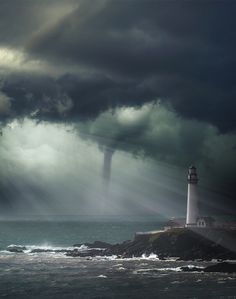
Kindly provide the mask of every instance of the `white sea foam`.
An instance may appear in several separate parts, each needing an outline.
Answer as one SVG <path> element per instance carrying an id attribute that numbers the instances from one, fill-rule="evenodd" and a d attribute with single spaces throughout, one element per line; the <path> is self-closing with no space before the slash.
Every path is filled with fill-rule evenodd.
<path id="1" fill-rule="evenodd" d="M 119 257 L 116 255 L 108 256 L 104 256 L 100 258 L 102 259 L 116 260 L 123 261 L 137 261 L 148 260 L 152 260 L 159 261 L 159 259 L 157 255 L 153 253 L 152 253 L 149 255 L 144 254 L 140 257 L 133 257 L 135 256 L 127 258 L 125 257 Z"/>
<path id="2" fill-rule="evenodd" d="M 157 270 L 162 271 L 169 271 L 180 272 L 182 271 L 181 267 L 167 267 L 163 268 L 160 268 Z M 195 265 L 190 264 L 188 265 L 183 266 L 187 268 L 190 270 L 196 267 Z M 202 266 L 197 266 L 197 267 L 199 270 L 204 269 L 204 267 Z"/>
<path id="3" fill-rule="evenodd" d="M 116 270 L 121 271 L 123 271 L 127 269 L 123 267 L 122 267 L 120 267 Z"/>
<path id="4" fill-rule="evenodd" d="M 55 253 L 60 253 L 77 250 L 80 251 L 88 251 L 91 249 L 84 245 L 82 245 L 78 247 L 67 247 L 48 245 L 50 244 L 44 243 L 46 244 L 34 245 L 26 245 L 12 244 L 8 246 L 7 245 L 7 250 L 4 251 L 13 253 L 18 251 L 18 250 L 28 254 L 39 253 L 50 253 L 48 252 Z"/>
<path id="5" fill-rule="evenodd" d="M 111 267 L 122 267 L 124 265 L 122 264 L 116 264 Z"/>
<path id="6" fill-rule="evenodd" d="M 160 268 L 156 270 L 161 271 L 168 271 L 181 272 L 181 270 L 182 272 L 181 267 L 167 267 L 165 268 Z"/>
<path id="7" fill-rule="evenodd" d="M 186 268 L 187 266 L 190 270 L 191 269 L 196 267 L 196 265 L 189 264 L 191 265 L 186 265 Z M 202 268 L 203 269 L 205 267 L 201 266 L 197 266 L 197 268 Z"/>
<path id="8" fill-rule="evenodd" d="M 11 252 L 7 250 L 1 250 L 0 253 L 6 255 L 13 255 L 14 253 L 15 252 Z"/>
<path id="9" fill-rule="evenodd" d="M 158 256 L 156 254 L 152 253 L 148 255 L 144 254 L 142 254 L 142 259 L 158 259 L 159 260 Z"/>
<path id="10" fill-rule="evenodd" d="M 167 258 L 166 258 L 162 261 L 166 262 L 164 261 L 169 262 L 170 260 L 170 262 L 179 260 L 178 259 L 178 257 L 169 257 Z"/>

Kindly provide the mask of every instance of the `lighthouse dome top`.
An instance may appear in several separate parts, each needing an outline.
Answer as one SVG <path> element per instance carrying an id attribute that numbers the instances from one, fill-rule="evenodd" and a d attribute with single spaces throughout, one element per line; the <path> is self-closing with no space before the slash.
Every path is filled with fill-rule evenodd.
<path id="1" fill-rule="evenodd" d="M 196 167 L 192 165 L 192 166 L 189 167 L 188 173 L 191 174 L 197 174 L 197 172 Z"/>
<path id="2" fill-rule="evenodd" d="M 196 184 L 198 182 L 198 178 L 196 168 L 195 166 L 190 166 L 188 172 L 188 182 L 194 184 Z"/>

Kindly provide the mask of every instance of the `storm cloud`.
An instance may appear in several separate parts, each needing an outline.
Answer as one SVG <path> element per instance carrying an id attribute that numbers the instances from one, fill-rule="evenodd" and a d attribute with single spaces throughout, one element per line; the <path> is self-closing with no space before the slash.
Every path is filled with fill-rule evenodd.
<path id="1" fill-rule="evenodd" d="M 40 5 L 30 1 L 10 1 L 2 4 L 1 12 L 5 14 L 1 21 L 2 45 L 24 50 L 26 54 L 24 61 L 26 65 L 31 60 L 42 61 L 54 68 L 53 80 L 74 103 L 74 108 L 68 116 L 93 116 L 111 107 L 125 105 L 138 105 L 161 98 L 167 101 L 184 117 L 201 119 L 212 123 L 223 131 L 235 130 L 234 114 L 236 94 L 234 80 L 235 58 L 235 17 L 236 5 L 233 1 L 212 3 L 179 1 L 95 1 L 63 1 L 45 1 Z M 5 16 L 13 13 L 17 7 L 18 14 L 14 20 L 14 26 L 9 26 L 9 19 Z M 19 79 L 16 83 L 29 89 L 33 95 L 38 90 L 33 90 Z M 47 84 L 43 83 L 42 93 L 47 93 Z M 31 75 L 23 81 L 31 81 Z M 49 72 L 45 64 L 45 72 Z"/>
<path id="2" fill-rule="evenodd" d="M 226 3 L 220 2 L 214 3 L 178 1 L 141 1 L 85 1 L 71 14 L 56 26 L 37 35 L 30 40 L 28 47 L 30 53 L 40 55 L 46 59 L 66 64 L 75 63 L 82 66 L 110 77 L 117 83 L 121 77 L 124 81 L 110 98 L 118 98 L 122 104 L 129 104 L 131 97 L 136 104 L 140 99 L 135 93 L 139 94 L 143 90 L 142 101 L 150 101 L 157 97 L 161 97 L 170 101 L 179 113 L 187 117 L 199 118 L 210 121 L 223 130 L 235 129 L 233 109 L 235 111 L 235 83 L 233 77 L 235 66 L 235 22 L 234 13 L 236 9 L 236 4 L 232 1 Z M 136 90 L 126 97 L 127 84 L 131 90 Z M 109 92 L 109 84 L 104 89 L 104 93 Z"/>
<path id="3" fill-rule="evenodd" d="M 199 1 L 85 0 L 47 0 L 39 2 L 28 0 L 10 0 L 0 2 L 0 117 L 3 134 L 16 122 L 31 122 L 40 125 L 72 127 L 81 142 L 92 142 L 93 146 L 101 148 L 105 146 L 116 150 L 113 157 L 115 161 L 117 155 L 126 153 L 141 160 L 150 159 L 156 163 L 163 162 L 176 167 L 185 168 L 191 163 L 196 163 L 203 175 L 209 178 L 209 184 L 234 199 L 236 192 L 233 181 L 235 177 L 236 87 L 235 81 L 236 25 L 236 3 L 232 1 L 203 2 Z M 41 198 L 46 197 L 40 193 L 45 188 L 30 180 L 19 179 L 18 171 L 13 172 L 13 180 L 7 180 L 2 173 L 1 186 L 2 198 L 7 198 L 8 189 L 14 191 L 20 183 L 31 186 L 33 194 L 41 194 Z M 9 187 L 12 181 L 16 182 L 13 187 Z"/>
<path id="4" fill-rule="evenodd" d="M 216 127 L 205 122 L 183 119 L 172 109 L 160 102 L 153 104 L 146 104 L 139 108 L 120 108 L 113 111 L 108 111 L 101 114 L 95 120 L 81 123 L 77 125 L 80 136 L 87 140 L 91 140 L 99 144 L 102 149 L 105 146 L 118 150 L 129 152 L 137 157 L 150 158 L 183 168 L 187 168 L 189 163 L 196 163 L 199 169 L 215 189 L 224 190 L 229 195 L 233 196 L 235 190 L 233 177 L 236 175 L 234 166 L 236 162 L 235 155 L 236 136 L 230 133 L 226 134 L 222 134 Z"/>

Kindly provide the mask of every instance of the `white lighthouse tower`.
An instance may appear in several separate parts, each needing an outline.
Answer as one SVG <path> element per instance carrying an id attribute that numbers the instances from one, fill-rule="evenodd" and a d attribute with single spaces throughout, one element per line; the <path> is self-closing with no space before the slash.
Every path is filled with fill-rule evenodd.
<path id="1" fill-rule="evenodd" d="M 188 171 L 188 192 L 187 205 L 187 209 L 186 226 L 189 227 L 195 227 L 197 223 L 198 211 L 198 206 L 197 187 L 198 179 L 197 174 L 196 167 L 192 166 L 191 165 Z"/>

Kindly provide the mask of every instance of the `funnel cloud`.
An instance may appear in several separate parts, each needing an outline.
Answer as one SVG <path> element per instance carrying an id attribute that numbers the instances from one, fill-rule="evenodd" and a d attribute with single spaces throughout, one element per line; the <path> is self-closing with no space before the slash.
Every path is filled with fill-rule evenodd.
<path id="1" fill-rule="evenodd" d="M 103 172 L 103 177 L 105 193 L 107 193 L 109 189 L 109 185 L 111 176 L 112 156 L 113 156 L 115 150 L 107 147 L 105 147 L 104 150 L 104 155 Z"/>

